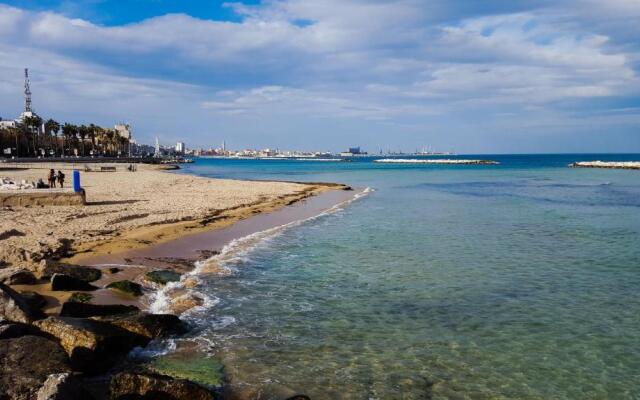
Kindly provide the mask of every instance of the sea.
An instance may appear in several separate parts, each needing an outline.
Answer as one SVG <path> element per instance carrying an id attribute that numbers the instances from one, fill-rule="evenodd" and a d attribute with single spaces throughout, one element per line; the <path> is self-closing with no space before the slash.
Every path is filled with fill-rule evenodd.
<path id="1" fill-rule="evenodd" d="M 358 157 L 347 163 L 300 160 L 246 160 L 198 158 L 178 173 L 218 178 L 346 183 L 359 191 L 356 199 L 321 215 L 230 245 L 222 261 L 226 274 L 203 274 L 198 288 L 210 301 L 187 316 L 194 329 L 186 338 L 175 340 L 157 361 L 159 366 L 206 383 L 224 383 L 254 398 L 277 398 L 298 392 L 319 399 L 640 399 L 640 170 L 568 168 L 573 161 L 640 161 L 639 154 L 566 154 L 558 155 L 470 155 L 445 158 L 496 160 L 498 165 L 380 164 L 371 157 Z"/>

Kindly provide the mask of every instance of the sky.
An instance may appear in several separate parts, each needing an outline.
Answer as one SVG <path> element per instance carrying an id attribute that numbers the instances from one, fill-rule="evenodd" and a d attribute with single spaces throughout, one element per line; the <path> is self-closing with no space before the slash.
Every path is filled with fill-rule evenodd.
<path id="1" fill-rule="evenodd" d="M 156 135 L 166 145 L 181 139 L 189 148 L 218 146 L 225 140 L 228 148 L 269 148 L 336 151 L 359 145 L 368 152 L 431 149 L 461 153 L 640 152 L 640 0 L 493 0 L 262 0 L 234 2 L 195 0 L 42 0 L 0 1 L 0 118 L 13 119 L 23 110 L 23 68 L 29 67 L 34 110 L 41 116 L 67 122 L 109 126 L 121 121 L 131 123 L 137 141 L 152 144 Z"/>

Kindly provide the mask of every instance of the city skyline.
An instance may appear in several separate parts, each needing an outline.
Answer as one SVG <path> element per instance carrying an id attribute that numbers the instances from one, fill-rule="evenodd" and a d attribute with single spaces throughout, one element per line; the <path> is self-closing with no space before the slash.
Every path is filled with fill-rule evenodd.
<path id="1" fill-rule="evenodd" d="M 113 2 L 53 1 L 0 1 L 0 118 L 13 119 L 23 110 L 23 68 L 30 68 L 34 111 L 61 121 L 106 123 L 123 120 L 130 121 L 140 142 L 151 144 L 157 135 L 167 142 L 185 141 L 190 148 L 215 146 L 225 140 L 238 148 L 282 148 L 339 151 L 356 145 L 372 152 L 382 149 L 409 151 L 429 145 L 437 150 L 464 153 L 591 152 L 640 152 L 640 94 L 639 64 L 640 5 L 634 1 L 616 0 L 604 6 L 595 1 L 526 1 L 506 6 L 421 1 L 367 2 L 358 1 L 326 2 L 296 0 L 242 3 L 192 2 L 187 6 L 175 1 L 137 2 L 124 12 Z"/>

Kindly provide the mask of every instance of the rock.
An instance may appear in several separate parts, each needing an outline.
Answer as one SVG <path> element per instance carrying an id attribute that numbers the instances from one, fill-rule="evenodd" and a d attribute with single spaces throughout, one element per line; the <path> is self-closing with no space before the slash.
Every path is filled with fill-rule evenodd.
<path id="1" fill-rule="evenodd" d="M 115 362 L 126 355 L 140 339 L 135 334 L 107 323 L 90 319 L 63 317 L 50 317 L 34 323 L 40 330 L 58 339 L 60 343 L 69 356 L 73 369 L 89 372 L 98 372 L 105 371 Z"/>
<path id="2" fill-rule="evenodd" d="M 0 339 L 6 339 L 15 338 L 28 335 L 37 335 L 38 332 L 37 329 L 30 325 L 22 323 L 4 321 L 0 323 Z"/>
<path id="3" fill-rule="evenodd" d="M 123 280 L 119 281 L 113 282 L 106 286 L 107 288 L 117 290 L 124 293 L 137 297 L 142 295 L 142 286 L 136 283 L 132 282 L 128 280 Z"/>
<path id="4" fill-rule="evenodd" d="M 41 279 L 49 279 L 56 273 L 66 275 L 87 282 L 92 282 L 98 280 L 102 275 L 100 270 L 95 268 L 84 266 L 70 264 L 66 264 L 49 260 L 42 260 L 37 268 L 36 273 Z"/>
<path id="5" fill-rule="evenodd" d="M 111 274 L 115 274 L 121 271 L 122 271 L 122 269 L 117 267 L 110 267 L 105 270 L 106 273 Z"/>
<path id="6" fill-rule="evenodd" d="M 215 397 L 210 391 L 203 387 L 187 380 L 179 379 L 174 379 L 164 375 L 142 372 L 138 373 L 134 372 L 121 372 L 112 377 L 110 386 L 111 398 L 115 400 L 136 399 L 156 399 L 177 400 L 181 399 L 196 400 L 213 400 Z"/>
<path id="7" fill-rule="evenodd" d="M 29 306 L 32 311 L 38 312 L 47 305 L 47 301 L 45 297 L 36 292 L 32 291 L 27 291 L 20 293 L 21 295 Z"/>
<path id="8" fill-rule="evenodd" d="M 174 298 L 170 301 L 170 308 L 172 313 L 179 315 L 195 307 L 202 306 L 205 302 L 204 298 L 196 294 L 192 293 L 186 293 L 182 295 Z"/>
<path id="9" fill-rule="evenodd" d="M 93 291 L 99 288 L 83 280 L 78 279 L 71 276 L 58 273 L 54 273 L 51 279 L 51 291 L 73 291 L 77 290 L 86 291 Z"/>
<path id="10" fill-rule="evenodd" d="M 8 320 L 10 321 L 26 323 L 30 323 L 38 319 L 44 318 L 44 313 L 32 309 L 22 296 L 12 289 L 4 284 L 0 284 L 0 321 Z"/>
<path id="11" fill-rule="evenodd" d="M 156 283 L 161 285 L 165 285 L 170 282 L 175 282 L 180 281 L 181 274 L 177 272 L 169 270 L 159 270 L 155 271 L 151 271 L 146 273 L 144 277 L 148 281 Z"/>
<path id="12" fill-rule="evenodd" d="M 0 271 L 0 283 L 3 283 L 7 285 L 29 285 L 37 283 L 37 279 L 33 273 L 25 269 L 12 268 L 6 270 Z"/>
<path id="13" fill-rule="evenodd" d="M 78 302 L 68 301 L 63 304 L 60 316 L 65 317 L 87 318 L 94 316 L 107 316 L 139 312 L 139 308 L 132 305 L 122 305 L 118 304 L 106 305 L 91 304 L 86 302 Z"/>
<path id="14" fill-rule="evenodd" d="M 86 400 L 93 399 L 93 396 L 85 389 L 81 380 L 76 376 L 69 373 L 57 373 L 49 375 L 41 388 L 37 391 L 37 400 Z"/>
<path id="15" fill-rule="evenodd" d="M 93 295 L 89 293 L 75 292 L 68 298 L 69 303 L 70 302 L 83 303 L 88 303 L 92 300 L 93 296 Z"/>
<path id="16" fill-rule="evenodd" d="M 170 314 L 160 314 L 139 313 L 101 318 L 100 320 L 106 322 L 137 335 L 143 340 L 138 344 L 146 345 L 150 340 L 170 334 L 177 334 L 186 332 L 186 326 L 177 316 Z"/>
<path id="17" fill-rule="evenodd" d="M 37 392 L 50 374 L 70 372 L 67 356 L 62 348 L 54 341 L 38 336 L 24 336 L 19 338 L 0 340 L 0 358 L 2 366 L 0 370 L 0 398 L 4 399 L 25 400 L 35 399 Z"/>

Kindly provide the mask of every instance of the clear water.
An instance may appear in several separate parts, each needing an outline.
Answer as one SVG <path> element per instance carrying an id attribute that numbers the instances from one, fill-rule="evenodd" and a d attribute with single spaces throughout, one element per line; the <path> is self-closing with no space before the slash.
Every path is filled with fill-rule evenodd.
<path id="1" fill-rule="evenodd" d="M 303 224 L 264 241 L 235 260 L 231 276 L 207 277 L 201 289 L 220 300 L 215 306 L 199 315 L 197 338 L 207 345 L 190 354 L 194 361 L 211 355 L 222 361 L 231 382 L 238 387 L 258 388 L 281 385 L 320 399 L 637 399 L 640 388 L 640 171 L 566 168 L 568 162 L 597 159 L 640 160 L 640 155 L 557 155 L 553 156 L 482 156 L 502 162 L 500 166 L 379 165 L 365 159 L 350 163 L 320 163 L 297 161 L 199 160 L 181 172 L 213 177 L 338 182 L 375 189 L 371 194 L 342 211 Z"/>

